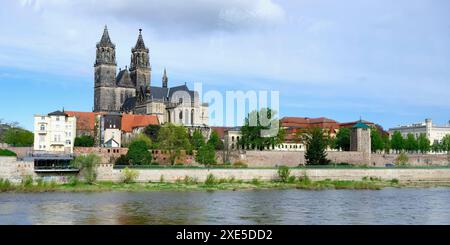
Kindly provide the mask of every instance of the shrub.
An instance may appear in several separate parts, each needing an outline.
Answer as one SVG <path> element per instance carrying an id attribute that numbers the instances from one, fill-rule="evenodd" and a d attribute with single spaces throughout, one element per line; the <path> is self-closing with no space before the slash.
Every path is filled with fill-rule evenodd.
<path id="1" fill-rule="evenodd" d="M 116 165 L 129 165 L 129 160 L 127 156 L 125 155 L 121 155 L 120 157 L 116 159 L 115 164 Z"/>
<path id="2" fill-rule="evenodd" d="M 189 185 L 193 184 L 197 184 L 198 180 L 197 182 L 197 179 L 189 176 L 185 176 L 183 182 L 185 183 L 183 184 Z"/>
<path id="3" fill-rule="evenodd" d="M 287 183 L 294 183 L 296 179 L 296 177 L 294 176 L 289 176 L 287 180 Z"/>
<path id="4" fill-rule="evenodd" d="M 150 152 L 147 144 L 145 141 L 137 140 L 131 143 L 128 149 L 128 154 L 127 152 L 126 159 L 127 157 L 129 163 L 135 165 L 146 165 L 150 164 L 152 160 L 152 156 Z"/>
<path id="5" fill-rule="evenodd" d="M 34 183 L 33 177 L 29 175 L 25 176 L 22 180 L 22 185 L 25 187 L 29 187 L 33 186 L 33 181 Z"/>
<path id="6" fill-rule="evenodd" d="M 206 179 L 205 181 L 205 185 L 214 185 L 216 183 L 216 179 L 214 175 L 212 174 L 208 174 Z"/>
<path id="7" fill-rule="evenodd" d="M 72 161 L 72 165 L 75 167 L 80 169 L 80 174 L 88 184 L 90 184 L 94 183 L 97 177 L 97 165 L 100 163 L 101 159 L 98 155 L 94 154 L 90 154 L 88 155 L 81 155 L 77 157 Z"/>
<path id="8" fill-rule="evenodd" d="M 280 166 L 277 171 L 279 180 L 284 183 L 288 182 L 288 180 L 290 176 L 290 169 L 286 166 Z"/>
<path id="9" fill-rule="evenodd" d="M 160 175 L 160 179 L 159 182 L 162 183 L 164 182 L 164 175 Z"/>
<path id="10" fill-rule="evenodd" d="M 407 164 L 409 159 L 407 155 L 403 152 L 399 154 L 395 160 L 395 163 L 398 165 L 403 166 Z"/>
<path id="11" fill-rule="evenodd" d="M 68 185 L 73 186 L 77 186 L 79 183 L 80 185 L 80 183 L 79 179 L 75 176 L 72 176 L 69 178 Z"/>
<path id="12" fill-rule="evenodd" d="M 74 145 L 76 147 L 93 147 L 94 145 L 94 138 L 88 135 L 82 135 L 84 136 L 77 137 L 75 138 Z"/>
<path id="13" fill-rule="evenodd" d="M 391 182 L 391 184 L 398 184 L 399 182 L 399 180 L 397 179 L 393 179 L 389 182 Z"/>
<path id="14" fill-rule="evenodd" d="M 248 166 L 248 165 L 240 161 L 236 161 L 238 162 L 234 162 L 233 165 L 234 168 L 247 168 Z"/>
<path id="15" fill-rule="evenodd" d="M 122 182 L 125 183 L 133 183 L 137 178 L 139 174 L 136 170 L 129 169 L 127 166 L 126 168 L 122 170 Z"/>
<path id="16" fill-rule="evenodd" d="M 14 152 L 7 149 L 0 149 L 0 156 L 16 156 L 18 155 Z"/>
<path id="17" fill-rule="evenodd" d="M 251 182 L 251 184 L 255 185 L 259 185 L 260 183 L 259 179 L 257 178 L 253 178 Z"/>
<path id="18" fill-rule="evenodd" d="M 12 189 L 12 187 L 11 182 L 7 179 L 1 179 L 0 177 L 0 191 L 8 191 Z"/>

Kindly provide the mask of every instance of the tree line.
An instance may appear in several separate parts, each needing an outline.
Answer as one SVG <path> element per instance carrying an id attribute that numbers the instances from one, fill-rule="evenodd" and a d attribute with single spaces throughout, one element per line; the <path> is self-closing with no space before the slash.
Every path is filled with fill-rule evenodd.
<path id="1" fill-rule="evenodd" d="M 200 130 L 195 130 L 191 136 L 185 127 L 168 123 L 163 125 L 150 125 L 145 128 L 142 134 L 137 135 L 125 146 L 128 146 L 128 153 L 116 160 L 116 164 L 121 165 L 141 165 L 158 164 L 153 162 L 151 150 L 155 149 L 164 151 L 169 156 L 169 160 L 172 165 L 176 164 L 183 152 L 189 155 L 194 155 L 197 162 L 206 165 L 216 164 L 216 150 L 222 150 L 224 146 L 218 134 L 213 129 L 208 139 L 205 138 Z"/>

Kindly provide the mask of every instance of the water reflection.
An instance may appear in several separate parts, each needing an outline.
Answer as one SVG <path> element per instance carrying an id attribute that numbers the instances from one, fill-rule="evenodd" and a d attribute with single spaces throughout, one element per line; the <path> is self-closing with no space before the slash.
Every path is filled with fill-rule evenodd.
<path id="1" fill-rule="evenodd" d="M 243 191 L 191 192 L 150 192 L 134 193 L 120 192 L 98 193 L 44 193 L 28 194 L 6 193 L 0 194 L 0 224 L 450 224 L 450 192 L 450 188 L 435 188 L 431 189 L 388 189 L 377 191 L 332 190 L 320 191 L 285 190 Z"/>

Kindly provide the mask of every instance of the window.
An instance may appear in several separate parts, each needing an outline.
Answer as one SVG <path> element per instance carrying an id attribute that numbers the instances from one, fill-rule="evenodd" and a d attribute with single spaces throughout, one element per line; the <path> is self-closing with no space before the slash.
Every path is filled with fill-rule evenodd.
<path id="1" fill-rule="evenodd" d="M 70 140 L 66 140 L 66 145 L 71 145 L 71 141 Z"/>
<path id="2" fill-rule="evenodd" d="M 60 117 L 58 115 L 56 118 L 56 121 L 60 121 Z"/>
<path id="3" fill-rule="evenodd" d="M 179 113 L 179 119 L 182 120 L 183 118 L 183 114 L 181 110 Z"/>
<path id="4" fill-rule="evenodd" d="M 45 131 L 45 125 L 43 124 L 40 125 L 40 130 L 43 131 Z"/>

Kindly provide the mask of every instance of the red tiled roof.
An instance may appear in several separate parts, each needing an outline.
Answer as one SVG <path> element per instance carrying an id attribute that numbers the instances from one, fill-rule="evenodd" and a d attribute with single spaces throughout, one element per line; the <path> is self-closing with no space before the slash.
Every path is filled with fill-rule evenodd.
<path id="1" fill-rule="evenodd" d="M 150 125 L 158 125 L 159 123 L 158 117 L 155 115 L 142 115 L 126 114 L 122 114 L 121 125 L 122 123 L 122 131 L 128 132 L 132 132 L 133 128 L 140 127 L 144 127 Z M 67 111 L 64 112 L 70 116 L 75 116 L 77 119 L 77 130 L 94 131 L 95 127 L 95 116 L 100 115 L 106 114 L 99 112 L 87 112 Z"/>
<path id="2" fill-rule="evenodd" d="M 122 117 L 122 131 L 128 132 L 132 132 L 133 128 L 140 127 L 145 127 L 149 125 L 159 125 L 159 121 L 157 116 L 155 115 L 143 115 L 127 114 L 123 114 Z"/>
<path id="3" fill-rule="evenodd" d="M 80 130 L 93 131 L 95 127 L 95 119 L 96 115 L 99 115 L 103 113 L 95 112 L 87 112 L 69 111 L 65 111 L 66 114 L 70 116 L 75 116 L 77 120 L 76 124 L 77 128 L 77 130 Z"/>

